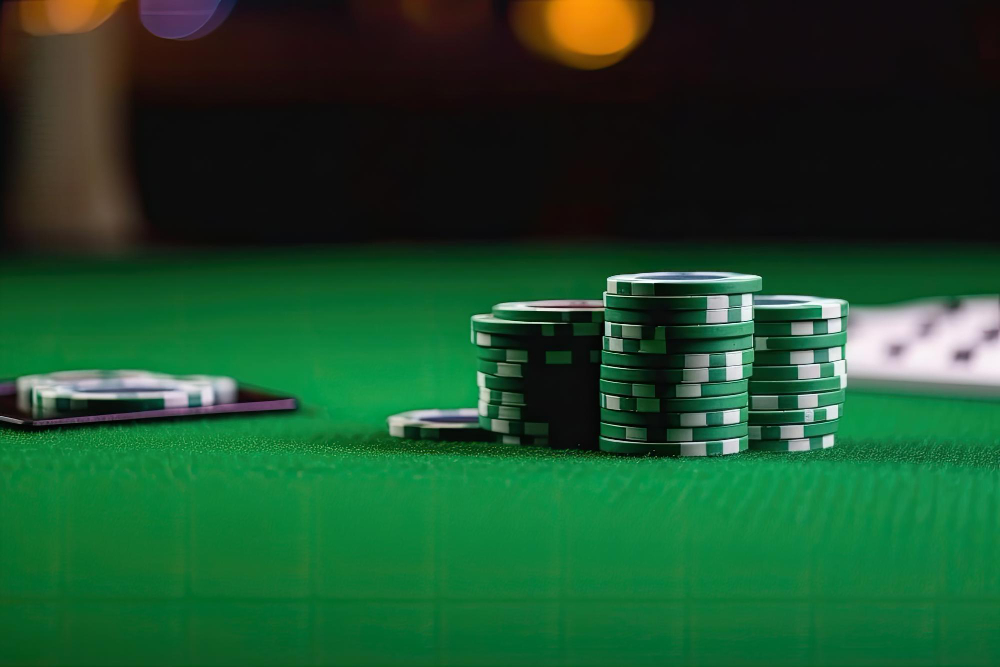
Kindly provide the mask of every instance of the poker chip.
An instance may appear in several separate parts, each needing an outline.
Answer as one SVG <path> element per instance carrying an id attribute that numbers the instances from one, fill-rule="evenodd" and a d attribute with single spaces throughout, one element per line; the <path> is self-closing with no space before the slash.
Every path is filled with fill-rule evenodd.
<path id="1" fill-rule="evenodd" d="M 654 383 L 620 382 L 601 378 L 599 385 L 600 391 L 605 394 L 617 395 L 629 397 L 654 398 L 696 398 L 724 396 L 748 392 L 748 380 L 740 380 L 729 382 L 703 383 Z"/>
<path id="2" fill-rule="evenodd" d="M 754 295 L 753 299 L 754 313 L 755 320 L 763 322 L 788 322 L 802 320 L 830 319 L 847 317 L 849 308 L 848 302 L 841 299 L 825 298 L 794 295 Z"/>
<path id="3" fill-rule="evenodd" d="M 750 440 L 764 440 L 797 439 L 807 438 L 835 433 L 839 425 L 839 418 L 827 421 L 804 424 L 758 425 L 749 425 L 749 434 Z"/>
<path id="4" fill-rule="evenodd" d="M 847 374 L 836 376 L 811 380 L 766 381 L 751 379 L 749 383 L 749 390 L 751 394 L 790 394 L 811 393 L 844 389 L 847 385 Z"/>
<path id="5" fill-rule="evenodd" d="M 754 323 L 750 321 L 739 321 L 731 323 L 715 324 L 667 325 L 643 324 L 620 324 L 616 322 L 609 321 L 604 324 L 604 335 L 622 338 L 630 338 L 668 342 L 687 340 L 712 339 L 721 339 L 752 335 L 754 331 Z"/>
<path id="6" fill-rule="evenodd" d="M 615 356 L 601 355 L 602 360 L 616 360 L 622 365 L 633 367 L 658 368 L 696 368 L 741 365 L 754 362 L 756 352 L 751 349 L 738 350 L 730 352 L 676 354 L 664 354 L 651 351 L 651 349 L 666 349 L 665 345 L 660 348 L 659 341 L 635 341 L 605 336 L 602 343 L 605 352 L 612 352 Z"/>
<path id="7" fill-rule="evenodd" d="M 717 411 L 722 411 L 742 408 L 748 406 L 748 394 L 744 393 L 726 396 L 685 399 L 630 397 L 602 393 L 598 396 L 602 410 L 607 410 L 619 412 L 664 413 L 679 413 Z M 665 420 L 657 420 L 657 423 L 669 423 L 669 417 Z M 618 424 L 618 419 L 613 419 L 605 419 Z M 635 423 L 631 420 L 625 423 Z"/>
<path id="8" fill-rule="evenodd" d="M 846 318 L 835 318 L 831 319 L 806 320 L 783 322 L 755 322 L 755 334 L 759 336 L 806 336 L 839 333 L 846 330 Z"/>
<path id="9" fill-rule="evenodd" d="M 839 419 L 843 412 L 843 404 L 834 404 L 826 407 L 810 409 L 798 409 L 767 411 L 761 410 L 754 410 L 749 416 L 750 425 L 793 424 L 805 424 Z"/>
<path id="10" fill-rule="evenodd" d="M 747 426 L 748 412 L 747 407 L 733 409 L 707 412 L 674 412 L 662 413 L 664 423 L 671 428 L 700 428 L 730 426 Z M 644 427 L 625 426 L 611 423 L 603 423 L 600 430 L 602 435 L 624 439 L 660 439 L 660 436 L 644 434 L 639 437 L 633 433 L 649 430 Z"/>
<path id="11" fill-rule="evenodd" d="M 834 434 L 820 436 L 800 439 L 749 440 L 749 448 L 756 451 L 773 452 L 801 452 L 832 448 L 836 442 Z"/>
<path id="12" fill-rule="evenodd" d="M 699 384 L 735 381 L 750 378 L 754 367 L 750 364 L 732 366 L 686 369 L 635 368 L 614 366 L 602 364 L 600 368 L 600 378 L 610 380 L 637 383 L 670 384 L 685 383 L 694 383 Z"/>
<path id="13" fill-rule="evenodd" d="M 612 292 L 605 292 L 603 297 L 606 308 L 611 308 L 635 311 L 681 311 L 685 310 L 706 311 L 726 310 L 736 308 L 753 307 L 753 293 L 714 295 L 677 296 L 645 296 L 616 294 Z"/>
<path id="14" fill-rule="evenodd" d="M 545 322 L 505 320 L 498 318 L 491 314 L 478 314 L 471 317 L 471 326 L 474 342 L 477 333 L 498 334 L 510 336 L 529 336 L 546 338 L 564 336 L 570 337 L 579 336 L 594 336 L 599 335 L 602 325 L 598 322 Z"/>
<path id="15" fill-rule="evenodd" d="M 459 409 L 431 409 L 409 411 L 387 417 L 389 434 L 395 437 L 419 440 L 460 441 L 485 441 L 492 440 L 492 435 L 481 429 L 478 420 L 478 410 L 474 408 L 461 408 Z"/>
<path id="16" fill-rule="evenodd" d="M 755 363 L 762 366 L 791 365 L 798 365 L 824 363 L 839 361 L 845 359 L 845 346 L 836 346 L 827 348 L 817 349 L 791 350 L 763 351 L 755 352 Z"/>
<path id="17" fill-rule="evenodd" d="M 602 300 L 541 300 L 537 301 L 509 302 L 497 304 L 492 307 L 492 313 L 497 319 L 536 322 L 570 322 L 599 323 L 604 321 L 604 305 Z"/>
<path id="18" fill-rule="evenodd" d="M 608 308 L 604 311 L 604 321 L 613 323 L 632 324 L 695 325 L 705 325 L 748 322 L 753 320 L 753 309 L 750 305 L 738 308 L 715 309 L 705 310 L 653 310 L 649 311 Z"/>
<path id="19" fill-rule="evenodd" d="M 649 456 L 696 457 L 721 456 L 735 454 L 748 450 L 749 439 L 745 437 L 727 439 L 695 442 L 675 442 L 665 443 L 632 441 L 600 436 L 599 441 L 599 447 L 601 451 L 617 454 Z"/>
<path id="20" fill-rule="evenodd" d="M 607 290 L 609 294 L 644 296 L 673 296 L 737 294 L 758 292 L 762 287 L 762 278 L 756 275 L 725 272 L 704 271 L 694 272 L 671 272 L 667 271 L 617 275 L 607 278 Z"/>
<path id="21" fill-rule="evenodd" d="M 754 338 L 754 350 L 759 351 L 819 349 L 846 345 L 847 333 L 843 331 L 838 333 L 801 336 L 770 336 Z"/>
<path id="22" fill-rule="evenodd" d="M 476 354 L 480 360 L 495 362 L 522 364 L 561 365 L 569 366 L 584 363 L 596 364 L 600 362 L 600 351 L 596 349 L 540 350 L 533 350 L 510 348 L 499 348 L 477 347 Z"/>
<path id="23" fill-rule="evenodd" d="M 847 371 L 846 360 L 816 364 L 808 364 L 777 366 L 754 365 L 752 377 L 756 380 L 806 380 L 845 375 Z"/>
<path id="24" fill-rule="evenodd" d="M 65 382 L 37 383 L 32 386 L 30 402 L 32 416 L 37 419 L 43 419 L 76 414 L 106 414 L 210 406 L 215 403 L 215 393 L 210 383 L 147 375 L 79 379 Z"/>
<path id="25" fill-rule="evenodd" d="M 751 411 L 759 411 L 800 410 L 820 408 L 844 403 L 846 396 L 845 390 L 841 390 L 813 393 L 777 395 L 755 394 L 750 395 L 749 402 Z"/>

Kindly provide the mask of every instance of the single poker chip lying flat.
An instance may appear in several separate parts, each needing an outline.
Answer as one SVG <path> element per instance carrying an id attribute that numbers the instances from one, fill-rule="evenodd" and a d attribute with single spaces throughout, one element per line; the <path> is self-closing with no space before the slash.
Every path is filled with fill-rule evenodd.
<path id="1" fill-rule="evenodd" d="M 542 350 L 535 350 L 508 348 L 497 348 L 477 346 L 476 351 L 477 358 L 488 361 L 535 365 L 571 365 L 585 363 L 600 363 L 600 351 L 596 349 Z"/>
<path id="2" fill-rule="evenodd" d="M 748 403 L 748 395 L 744 393 L 727 396 L 687 399 L 649 398 L 620 396 L 612 394 L 600 393 L 599 399 L 602 412 L 616 412 L 652 414 L 657 413 L 684 413 L 691 412 L 700 413 L 731 410 L 745 407 Z M 648 422 L 635 416 L 619 415 L 603 420 L 612 423 L 640 424 Z M 655 422 L 662 425 L 670 425 L 672 417 L 665 416 Z"/>
<path id="3" fill-rule="evenodd" d="M 494 334 L 473 331 L 470 342 L 478 346 L 488 348 L 503 348 L 524 349 L 534 351 L 559 350 L 567 350 L 580 351 L 590 349 L 600 349 L 599 337 L 595 336 L 547 337 L 532 335 L 512 335 Z"/>
<path id="4" fill-rule="evenodd" d="M 639 427 L 628 425 L 622 425 L 611 423 L 602 423 L 601 433 L 610 437 L 626 439 L 658 440 L 661 436 L 657 435 L 641 434 L 639 432 L 653 430 L 649 433 L 658 433 L 666 428 L 700 428 L 724 426 L 747 425 L 748 408 L 737 408 L 737 409 L 707 412 L 663 413 L 665 427 Z M 640 435 L 628 435 L 627 430 L 633 431 Z"/>
<path id="5" fill-rule="evenodd" d="M 729 323 L 745 323 L 753 320 L 753 307 L 736 308 L 705 310 L 632 310 L 609 308 L 605 311 L 605 321 L 626 324 L 673 326 L 695 326 L 718 325 Z"/>
<path id="6" fill-rule="evenodd" d="M 698 368 L 741 365 L 755 362 L 755 352 L 751 349 L 738 350 L 727 352 L 677 354 L 665 354 L 659 351 L 662 341 L 639 341 L 604 336 L 601 341 L 605 351 L 619 355 L 618 359 L 626 361 L 628 366 L 646 368 Z"/>
<path id="7" fill-rule="evenodd" d="M 784 380 L 807 380 L 844 375 L 847 371 L 847 365 L 845 359 L 835 362 L 812 364 L 776 366 L 765 366 L 754 363 L 753 372 L 753 380 L 769 380 L 773 381 Z"/>
<path id="8" fill-rule="evenodd" d="M 750 411 L 773 411 L 815 409 L 844 403 L 846 396 L 845 390 L 839 390 L 816 393 L 773 395 L 757 394 L 750 396 L 749 403 Z"/>
<path id="9" fill-rule="evenodd" d="M 713 295 L 672 296 L 649 296 L 616 294 L 609 292 L 604 292 L 604 303 L 607 308 L 641 311 L 726 310 L 736 308 L 753 307 L 753 293 Z"/>
<path id="10" fill-rule="evenodd" d="M 492 314 L 498 319 L 535 322 L 602 322 L 604 318 L 604 303 L 600 300 L 540 300 L 534 301 L 508 302 L 497 304 L 492 307 Z"/>
<path id="11" fill-rule="evenodd" d="M 845 345 L 847 340 L 847 331 L 837 333 L 805 336 L 767 336 L 754 338 L 754 350 L 759 351 L 790 350 L 819 349 Z"/>
<path id="12" fill-rule="evenodd" d="M 842 345 L 828 348 L 820 349 L 792 350 L 766 351 L 755 352 L 755 363 L 762 366 L 793 365 L 824 363 L 839 361 L 844 359 L 845 349 Z"/>
<path id="13" fill-rule="evenodd" d="M 388 429 L 391 436 L 419 440 L 464 441 L 493 441 L 494 435 L 479 427 L 477 408 L 461 408 L 459 409 L 437 409 L 415 410 L 393 415 L 387 418 Z"/>
<path id="14" fill-rule="evenodd" d="M 823 320 L 806 320 L 786 322 L 755 322 L 755 334 L 759 336 L 805 336 L 829 334 L 843 332 L 846 328 L 846 318 L 835 318 Z"/>
<path id="15" fill-rule="evenodd" d="M 746 437 L 721 440 L 689 442 L 655 443 L 631 441 L 612 438 L 602 436 L 598 440 L 600 450 L 609 453 L 625 455 L 663 456 L 684 457 L 697 457 L 720 456 L 736 454 L 747 450 L 749 443 Z"/>
<path id="16" fill-rule="evenodd" d="M 762 287 L 762 278 L 756 275 L 727 272 L 704 271 L 690 272 L 676 272 L 664 271 L 615 275 L 607 279 L 607 292 L 611 294 L 645 296 L 674 296 L 740 294 L 760 291 Z"/>
<path id="17" fill-rule="evenodd" d="M 821 422 L 840 418 L 843 414 L 843 404 L 834 404 L 826 407 L 806 409 L 763 411 L 756 410 L 749 413 L 749 424 L 754 425 L 793 424 L 801 424 Z"/>
<path id="18" fill-rule="evenodd" d="M 500 319 L 490 314 L 478 314 L 471 317 L 472 338 L 475 340 L 477 332 L 517 336 L 559 337 L 592 336 L 600 336 L 601 326 L 599 322 L 537 322 L 506 320 Z"/>
<path id="19" fill-rule="evenodd" d="M 665 368 L 633 368 L 618 366 L 613 366 L 605 363 L 600 366 L 599 374 L 602 379 L 624 382 L 661 384 L 680 383 L 695 383 L 699 384 L 721 382 L 730 382 L 750 378 L 753 370 L 753 364 L 746 364 L 735 366 L 681 369 Z"/>
<path id="20" fill-rule="evenodd" d="M 621 382 L 605 379 L 600 379 L 600 389 L 603 393 L 628 397 L 651 398 L 698 398 L 724 396 L 747 392 L 748 388 L 748 380 L 740 380 L 728 382 L 704 383 L 647 383 Z"/>
<path id="21" fill-rule="evenodd" d="M 829 319 L 847 317 L 849 308 L 848 302 L 841 299 L 826 298 L 796 295 L 755 295 L 753 299 L 756 321 L 776 321 L 781 322 L 803 320 Z"/>
<path id="22" fill-rule="evenodd" d="M 750 441 L 750 449 L 755 451 L 776 452 L 801 452 L 832 448 L 835 443 L 835 434 L 828 434 L 828 435 L 799 439 L 762 440 Z"/>
<path id="23" fill-rule="evenodd" d="M 749 385 L 749 390 L 752 395 L 761 394 L 765 395 L 772 394 L 803 394 L 838 390 L 846 388 L 848 375 L 836 376 L 811 380 L 767 381 L 761 381 L 751 378 Z"/>
<path id="24" fill-rule="evenodd" d="M 610 321 L 604 322 L 604 335 L 614 337 L 665 341 L 669 343 L 674 341 L 731 338 L 741 336 L 751 336 L 754 332 L 754 321 L 741 321 L 719 324 L 693 324 L 672 326 L 634 323 L 623 324 L 618 321 Z"/>
<path id="25" fill-rule="evenodd" d="M 106 414 L 210 406 L 215 403 L 214 391 L 209 383 L 187 381 L 166 377 L 140 376 L 136 377 L 95 378 L 59 383 L 34 385 L 31 391 L 31 413 L 37 420 L 73 414 Z"/>
<path id="26" fill-rule="evenodd" d="M 749 426 L 749 436 L 751 440 L 786 440 L 807 438 L 835 433 L 839 426 L 839 419 L 825 421 L 806 424 L 762 425 L 755 425 Z"/>

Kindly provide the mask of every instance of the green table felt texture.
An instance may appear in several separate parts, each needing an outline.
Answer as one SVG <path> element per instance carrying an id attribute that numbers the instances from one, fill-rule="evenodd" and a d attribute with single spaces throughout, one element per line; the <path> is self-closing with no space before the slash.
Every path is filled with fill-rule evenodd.
<path id="1" fill-rule="evenodd" d="M 224 374 L 300 397 L 304 409 L 294 414 L 199 419 L 28 432 L 0 429 L 0 663 L 106 664 L 852 664 L 987 664 L 1000 662 L 1000 403 L 849 391 L 845 419 L 833 450 L 796 455 L 748 454 L 720 459 L 660 460 L 481 444 L 446 444 L 390 439 L 384 417 L 414 408 L 475 406 L 477 396 L 468 317 L 501 301 L 549 298 L 597 298 L 608 274 L 675 269 L 735 270 L 762 274 L 766 292 L 838 296 L 860 305 L 925 296 L 996 292 L 1000 258 L 995 249 L 959 247 L 861 248 L 821 246 L 385 246 L 151 255 L 126 261 L 0 257 L 0 376 L 97 366 Z"/>

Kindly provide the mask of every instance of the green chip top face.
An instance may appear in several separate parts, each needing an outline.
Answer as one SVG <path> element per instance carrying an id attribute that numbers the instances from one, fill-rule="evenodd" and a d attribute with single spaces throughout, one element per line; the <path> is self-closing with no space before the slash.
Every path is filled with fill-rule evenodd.
<path id="1" fill-rule="evenodd" d="M 494 316 L 503 319 L 522 321 L 565 322 L 603 322 L 604 305 L 602 300 L 581 300 L 547 300 L 499 303 L 493 306 L 492 311 Z"/>
<path id="2" fill-rule="evenodd" d="M 759 291 L 762 287 L 762 278 L 756 275 L 727 272 L 702 271 L 690 272 L 678 272 L 666 271 L 616 275 L 607 278 L 607 290 L 609 294 L 644 296 L 671 296 L 746 293 Z"/>
<path id="3" fill-rule="evenodd" d="M 842 299 L 794 295 L 754 295 L 753 300 L 755 318 L 763 320 L 776 321 L 810 319 L 830 319 L 848 316 L 848 302 Z"/>

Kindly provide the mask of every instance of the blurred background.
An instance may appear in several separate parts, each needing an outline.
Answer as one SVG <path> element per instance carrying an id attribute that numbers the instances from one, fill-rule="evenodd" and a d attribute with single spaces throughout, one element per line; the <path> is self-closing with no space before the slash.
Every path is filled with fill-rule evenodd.
<path id="1" fill-rule="evenodd" d="M 994 2 L 764 3 L 616 0 L 22 0 L 4 2 L 0 32 L 1 228 L 7 250 L 53 249 L 125 250 L 133 247 L 329 243 L 389 240 L 536 239 L 780 239 L 1000 241 L 1000 4 Z"/>

